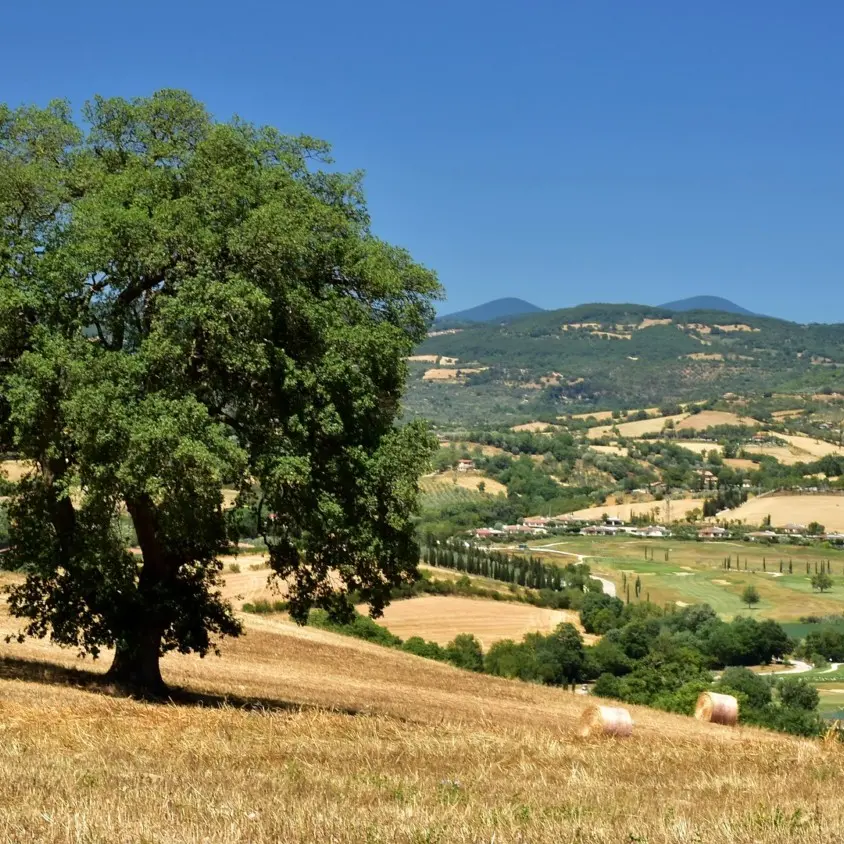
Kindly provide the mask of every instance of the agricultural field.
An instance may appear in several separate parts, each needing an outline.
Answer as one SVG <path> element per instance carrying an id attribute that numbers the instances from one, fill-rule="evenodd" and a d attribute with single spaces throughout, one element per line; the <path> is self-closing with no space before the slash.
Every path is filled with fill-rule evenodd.
<path id="1" fill-rule="evenodd" d="M 572 561 L 568 555 L 582 556 L 596 574 L 614 582 L 618 596 L 623 596 L 623 575 L 633 582 L 639 576 L 642 584 L 641 600 L 645 600 L 649 592 L 651 601 L 660 605 L 708 603 L 725 619 L 750 612 L 753 616 L 795 621 L 806 614 L 822 616 L 844 612 L 844 551 L 799 547 L 762 547 L 743 542 L 716 542 L 706 543 L 616 538 L 573 537 L 558 541 L 531 541 L 532 554 L 543 554 L 548 562 L 556 558 L 562 563 Z M 813 592 L 806 566 L 814 573 L 815 561 L 831 560 L 832 589 L 823 594 Z M 757 588 L 762 601 L 754 610 L 748 610 L 741 601 L 742 590 L 750 583 Z M 724 571 L 723 561 L 729 554 L 732 570 Z M 792 562 L 793 574 L 788 574 L 788 560 Z M 783 573 L 778 570 L 782 559 Z"/>
<path id="2" fill-rule="evenodd" d="M 770 515 L 772 527 L 780 527 L 792 523 L 807 525 L 813 521 L 819 522 L 829 531 L 844 531 L 844 495 L 807 494 L 809 495 L 780 495 L 752 498 L 729 513 L 730 520 L 742 521 L 752 525 L 760 524 L 765 517 Z"/>
<path id="3" fill-rule="evenodd" d="M 30 471 L 31 466 L 25 462 L 20 460 L 6 460 L 0 462 L 0 477 L 3 477 L 12 482 L 17 482 Z"/>
<path id="4" fill-rule="evenodd" d="M 748 727 L 728 728 L 698 723 L 691 718 L 629 706 L 636 728 L 622 751 L 617 739 L 577 738 L 575 726 L 588 701 L 562 690 L 470 673 L 401 652 L 272 619 L 246 617 L 246 637 L 223 645 L 220 658 L 170 655 L 163 659 L 164 678 L 174 686 L 173 701 L 165 706 L 113 696 L 100 679 L 108 660 L 81 665 L 72 652 L 41 643 L 0 646 L 0 697 L 4 714 L 0 766 L 6 800 L 0 819 L 0 839 L 21 844 L 111 844 L 115 839 L 163 844 L 310 842 L 495 842 L 580 840 L 589 844 L 622 841 L 674 842 L 698 840 L 713 844 L 742 841 L 774 844 L 794 839 L 809 844 L 834 841 L 844 822 L 844 799 L 838 789 L 817 787 L 840 771 L 840 749 Z M 16 629 L 4 614 L 0 624 L 3 633 Z"/>
<path id="5" fill-rule="evenodd" d="M 506 494 L 506 487 L 499 482 L 477 471 L 467 471 L 463 472 L 453 470 L 422 478 L 419 485 L 425 495 L 442 496 L 460 490 L 479 493 L 478 487 L 479 483 L 484 483 L 484 493 L 489 495 Z"/>
<path id="6" fill-rule="evenodd" d="M 608 425 L 590 428 L 588 432 L 589 439 L 600 439 L 606 436 L 614 436 L 613 427 L 617 428 L 619 435 L 628 438 L 640 437 L 645 434 L 661 432 L 668 421 L 672 421 L 675 425 L 686 418 L 686 414 L 679 414 L 674 416 L 658 417 L 628 422 L 621 422 L 615 426 Z"/>
<path id="7" fill-rule="evenodd" d="M 670 506 L 667 500 L 617 504 L 612 503 L 578 510 L 569 514 L 573 519 L 592 520 L 600 520 L 605 516 L 627 520 L 633 515 L 637 516 L 654 514 L 655 521 L 667 521 L 667 512 L 670 507 L 671 521 L 683 520 L 690 511 L 697 509 L 701 509 L 703 505 L 703 499 L 684 498 L 670 501 Z"/>
<path id="8" fill-rule="evenodd" d="M 694 430 L 701 431 L 711 427 L 722 425 L 741 426 L 752 426 L 761 424 L 757 420 L 747 417 L 740 416 L 731 412 L 711 410 L 704 410 L 697 414 L 688 416 L 677 424 L 677 430 Z"/>
<path id="9" fill-rule="evenodd" d="M 520 432 L 524 431 L 534 433 L 539 433 L 554 430 L 556 426 L 546 423 L 538 421 L 533 421 L 513 426 L 511 429 L 516 432 Z"/>
<path id="10" fill-rule="evenodd" d="M 403 639 L 416 636 L 445 645 L 461 633 L 473 633 L 486 649 L 500 639 L 520 640 L 527 632 L 549 633 L 562 622 L 572 623 L 582 632 L 577 612 L 539 608 L 526 604 L 463 597 L 427 595 L 406 600 L 397 601 L 388 606 L 379 622 Z M 585 642 L 594 641 L 595 637 L 584 635 Z"/>

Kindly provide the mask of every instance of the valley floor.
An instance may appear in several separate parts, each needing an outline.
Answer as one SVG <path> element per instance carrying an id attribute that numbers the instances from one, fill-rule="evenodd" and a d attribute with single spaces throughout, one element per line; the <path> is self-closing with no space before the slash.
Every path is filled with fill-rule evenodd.
<path id="1" fill-rule="evenodd" d="M 0 647 L 0 840 L 24 844 L 142 842 L 149 844 L 325 842 L 622 842 L 828 842 L 844 829 L 844 795 L 839 787 L 844 750 L 749 728 L 732 729 L 699 724 L 692 719 L 631 707 L 637 730 L 632 740 L 578 739 L 573 728 L 588 699 L 563 691 L 476 675 L 396 651 L 267 618 L 247 616 L 247 636 L 224 645 L 221 658 L 166 657 L 164 676 L 179 692 L 174 703 L 159 705 L 114 697 L 99 682 L 106 665 L 81 668 L 73 654 L 36 641 Z M 0 633 L 15 629 L 14 621 L 1 614 Z"/>

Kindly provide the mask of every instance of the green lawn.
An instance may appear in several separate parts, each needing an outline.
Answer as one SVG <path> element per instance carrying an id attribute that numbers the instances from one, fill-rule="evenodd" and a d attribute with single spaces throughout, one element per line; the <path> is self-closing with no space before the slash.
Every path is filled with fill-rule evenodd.
<path id="1" fill-rule="evenodd" d="M 757 587 L 761 602 L 751 611 L 755 617 L 769 617 L 797 622 L 800 617 L 808 615 L 824 616 L 844 612 L 844 553 L 823 548 L 801 548 L 772 549 L 739 542 L 701 543 L 690 541 L 633 539 L 626 537 L 573 537 L 531 540 L 532 553 L 543 555 L 537 546 L 545 545 L 557 551 L 583 555 L 595 574 L 611 579 L 616 585 L 618 595 L 623 598 L 622 573 L 627 572 L 629 580 L 635 581 L 637 574 L 642 580 L 641 600 L 645 600 L 649 592 L 653 603 L 708 603 L 725 619 L 748 611 L 741 601 L 741 594 L 749 583 Z M 805 568 L 808 561 L 811 574 L 820 560 L 831 560 L 833 588 L 824 594 L 814 592 Z M 551 553 L 544 555 L 547 562 L 566 562 L 566 557 Z M 732 557 L 730 570 L 724 569 L 724 557 Z M 793 574 L 787 574 L 789 558 L 792 563 Z M 780 560 L 785 573 L 779 574 Z"/>

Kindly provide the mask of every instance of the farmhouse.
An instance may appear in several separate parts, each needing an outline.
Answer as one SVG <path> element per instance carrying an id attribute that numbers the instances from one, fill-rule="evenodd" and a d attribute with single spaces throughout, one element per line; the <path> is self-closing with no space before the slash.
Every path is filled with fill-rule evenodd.
<path id="1" fill-rule="evenodd" d="M 659 525 L 648 527 L 637 531 L 638 536 L 649 538 L 669 538 L 672 534 L 668 529 Z"/>
<path id="2" fill-rule="evenodd" d="M 478 538 L 491 538 L 505 535 L 505 531 L 492 528 L 480 528 L 473 531 L 474 536 Z"/>
<path id="3" fill-rule="evenodd" d="M 708 526 L 698 531 L 698 539 L 720 539 L 729 537 L 729 532 L 724 528 L 717 526 Z"/>
<path id="4" fill-rule="evenodd" d="M 769 531 L 756 531 L 747 534 L 747 538 L 751 541 L 770 540 L 774 540 L 778 539 L 778 534 L 773 531 L 767 530 Z"/>
<path id="5" fill-rule="evenodd" d="M 522 519 L 522 523 L 524 526 L 531 527 L 542 528 L 546 527 L 551 520 L 545 517 L 538 516 L 536 517 L 529 517 Z"/>
<path id="6" fill-rule="evenodd" d="M 473 459 L 459 459 L 457 465 L 457 471 L 463 472 L 470 471 L 475 469 L 475 465 Z"/>
<path id="7" fill-rule="evenodd" d="M 791 535 L 796 534 L 804 534 L 806 531 L 806 526 L 804 525 L 792 523 L 789 523 L 784 526 L 784 532 Z"/>
<path id="8" fill-rule="evenodd" d="M 547 534 L 548 530 L 543 527 L 533 527 L 523 524 L 517 524 L 513 525 L 505 525 L 503 531 L 508 534 L 514 534 L 525 533 L 535 535 Z"/>
<path id="9" fill-rule="evenodd" d="M 601 525 L 589 525 L 580 530 L 580 534 L 585 536 L 606 535 L 614 536 L 618 534 L 621 528 L 611 525 L 603 524 Z"/>

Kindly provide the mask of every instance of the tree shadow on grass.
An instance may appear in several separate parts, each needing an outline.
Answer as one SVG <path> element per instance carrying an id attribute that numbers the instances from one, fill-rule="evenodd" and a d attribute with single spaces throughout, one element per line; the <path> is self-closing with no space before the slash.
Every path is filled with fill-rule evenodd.
<path id="1" fill-rule="evenodd" d="M 78 689 L 99 693 L 107 696 L 134 699 L 152 703 L 221 709 L 226 708 L 260 712 L 291 712 L 310 711 L 329 712 L 348 715 L 364 715 L 369 713 L 364 710 L 349 707 L 317 705 L 257 696 L 224 695 L 194 691 L 179 687 L 169 687 L 165 694 L 153 697 L 136 694 L 118 686 L 103 673 L 81 668 L 64 666 L 48 662 L 5 655 L 0 657 L 0 679 L 17 680 Z"/>

